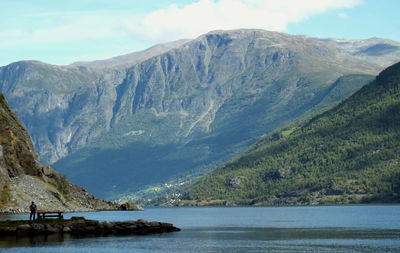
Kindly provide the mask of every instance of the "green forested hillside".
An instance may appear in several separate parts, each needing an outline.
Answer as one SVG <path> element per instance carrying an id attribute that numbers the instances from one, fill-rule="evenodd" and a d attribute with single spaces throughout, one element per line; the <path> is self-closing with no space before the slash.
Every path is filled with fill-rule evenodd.
<path id="1" fill-rule="evenodd" d="M 399 202 L 400 184 L 400 62 L 383 71 L 375 80 L 350 97 L 333 108 L 306 121 L 288 126 L 265 137 L 244 154 L 210 173 L 186 189 L 181 204 L 259 204 L 263 205 L 284 204 L 314 204 L 374 202 Z"/>

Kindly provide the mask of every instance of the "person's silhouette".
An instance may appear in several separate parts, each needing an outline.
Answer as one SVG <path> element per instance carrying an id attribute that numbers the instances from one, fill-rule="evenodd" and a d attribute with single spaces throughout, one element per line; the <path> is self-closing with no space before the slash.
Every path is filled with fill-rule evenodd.
<path id="1" fill-rule="evenodd" d="M 37 208 L 36 204 L 32 201 L 32 202 L 30 206 L 30 219 L 31 221 L 33 217 L 33 220 L 35 220 Z"/>

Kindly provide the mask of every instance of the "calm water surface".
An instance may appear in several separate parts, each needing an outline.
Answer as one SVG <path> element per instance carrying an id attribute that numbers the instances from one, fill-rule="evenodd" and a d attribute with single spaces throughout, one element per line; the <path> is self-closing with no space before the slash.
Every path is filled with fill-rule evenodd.
<path id="1" fill-rule="evenodd" d="M 104 221 L 117 221 L 143 219 L 169 222 L 182 229 L 181 232 L 147 236 L 97 237 L 78 238 L 67 236 L 53 236 L 29 238 L 17 238 L 13 237 L 0 239 L 0 252 L 56 252 L 93 252 L 97 253 L 142 252 L 146 253 L 173 252 L 213 252 L 224 253 L 259 252 L 400 252 L 400 205 L 369 206 L 330 206 L 308 207 L 248 207 L 226 208 L 149 208 L 141 212 L 113 212 L 69 213 L 64 215 L 65 219 L 74 216 L 83 216 L 88 219 L 94 219 Z M 0 219 L 29 219 L 29 214 L 19 214 L 17 215 L 1 215 Z"/>

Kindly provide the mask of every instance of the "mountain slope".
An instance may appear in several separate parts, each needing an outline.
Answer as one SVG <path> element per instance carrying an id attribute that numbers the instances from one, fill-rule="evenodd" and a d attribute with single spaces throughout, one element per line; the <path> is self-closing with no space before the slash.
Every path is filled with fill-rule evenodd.
<path id="1" fill-rule="evenodd" d="M 97 209 L 103 209 L 112 208 L 109 204 L 103 201 L 96 199 L 82 188 L 73 185 L 49 167 L 39 163 L 31 141 L 28 134 L 16 116 L 11 111 L 6 102 L 4 97 L 0 92 L 0 188 L 1 192 L 0 196 L 0 212 L 27 212 L 31 201 L 35 201 L 40 209 L 54 210 L 55 209 L 71 211 L 87 211 Z"/>
<path id="2" fill-rule="evenodd" d="M 149 185 L 164 183 L 188 174 L 197 175 L 243 151 L 262 135 L 306 114 L 337 102 L 353 93 L 380 71 L 382 67 L 354 56 L 334 43 L 321 41 L 310 38 L 260 30 L 234 30 L 230 31 L 214 31 L 150 57 L 145 55 L 133 65 L 125 65 L 111 68 L 88 64 L 84 66 L 52 66 L 37 62 L 19 62 L 0 68 L 0 89 L 29 131 L 42 160 L 64 173 L 74 182 L 83 185 L 98 196 L 111 197 L 117 194 L 135 191 Z M 385 54 L 373 56 L 377 59 L 387 58 Z"/>
<path id="3" fill-rule="evenodd" d="M 186 190 L 184 203 L 197 204 L 227 203 L 242 204 L 287 204 L 336 203 L 380 201 L 399 202 L 400 188 L 400 62 L 383 71 L 374 81 L 335 107 L 302 123 L 290 125 L 263 138 L 244 154 L 212 172 Z"/>
<path id="4" fill-rule="evenodd" d="M 354 73 L 368 81 L 370 77 L 359 74 L 375 72 L 375 66 L 351 58 L 345 53 L 312 40 L 275 33 L 260 31 L 239 31 L 225 32 L 221 31 L 205 35 L 179 49 L 172 50 L 165 54 L 150 59 L 129 69 L 127 77 L 117 90 L 117 96 L 110 131 L 96 139 L 83 149 L 54 164 L 56 168 L 70 176 L 74 182 L 85 185 L 96 193 L 111 192 L 121 193 L 139 190 L 144 186 L 159 183 L 195 169 L 203 171 L 244 150 L 264 133 L 289 122 L 308 112 L 320 108 L 324 99 L 337 84 L 337 78 Z M 347 82 L 348 92 L 324 105 L 333 103 L 350 94 L 360 87 L 358 82 Z M 94 174 L 98 182 L 102 182 L 101 187 L 88 181 Z M 118 167 L 118 174 L 112 173 Z"/>
<path id="5" fill-rule="evenodd" d="M 344 39 L 321 39 L 315 38 L 316 40 L 331 43 L 345 51 L 355 57 L 369 62 L 373 62 L 383 67 L 386 67 L 396 62 L 400 59 L 400 43 L 392 40 L 386 39 L 376 38 L 372 38 L 364 40 Z"/>

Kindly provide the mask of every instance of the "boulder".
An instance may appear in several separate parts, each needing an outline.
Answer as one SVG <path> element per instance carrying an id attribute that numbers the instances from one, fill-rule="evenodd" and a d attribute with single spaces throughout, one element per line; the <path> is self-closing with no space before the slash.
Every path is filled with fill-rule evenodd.
<path id="1" fill-rule="evenodd" d="M 47 233 L 58 233 L 62 232 L 62 229 L 60 225 L 56 224 L 46 224 L 45 227 Z"/>
<path id="2" fill-rule="evenodd" d="M 124 203 L 117 207 L 117 209 L 122 210 L 132 210 L 141 211 L 144 209 L 138 205 L 134 203 L 127 202 L 125 203 Z"/>
<path id="3" fill-rule="evenodd" d="M 88 226 L 99 226 L 100 222 L 99 224 L 99 221 L 93 220 L 86 220 L 84 221 L 87 227 Z"/>
<path id="4" fill-rule="evenodd" d="M 112 230 L 114 226 L 112 223 L 108 222 L 103 222 L 102 224 L 104 228 L 104 229 L 108 230 Z"/>
<path id="5" fill-rule="evenodd" d="M 70 233 L 72 231 L 70 227 L 66 226 L 64 227 L 63 228 L 63 233 Z"/>
<path id="6" fill-rule="evenodd" d="M 153 222 L 149 222 L 150 227 L 161 227 L 161 222 L 151 221 Z"/>
<path id="7" fill-rule="evenodd" d="M 45 225 L 37 223 L 33 223 L 32 225 L 31 223 L 32 231 L 35 233 L 44 233 L 46 230 Z"/>
<path id="8" fill-rule="evenodd" d="M 21 235 L 30 233 L 32 229 L 30 225 L 28 224 L 23 224 L 16 227 L 16 233 L 17 235 Z"/>
<path id="9" fill-rule="evenodd" d="M 18 231 L 30 231 L 32 227 L 30 226 L 32 225 L 27 224 L 23 224 L 16 227 L 17 232 Z"/>

